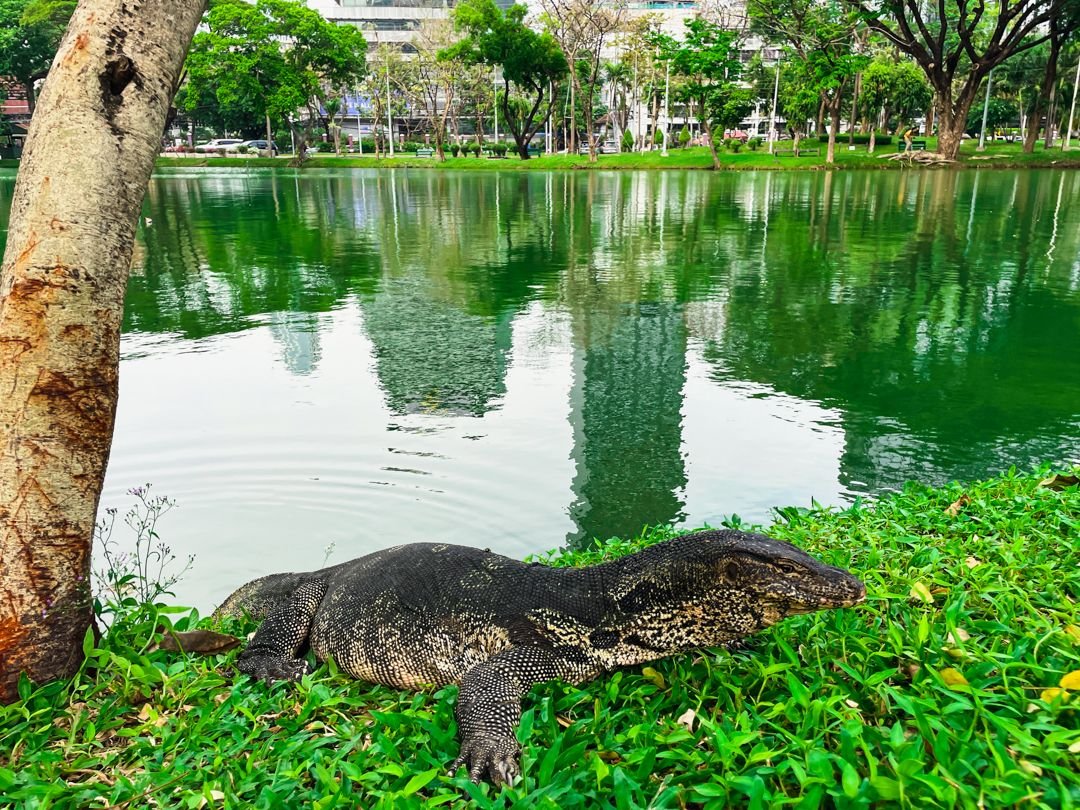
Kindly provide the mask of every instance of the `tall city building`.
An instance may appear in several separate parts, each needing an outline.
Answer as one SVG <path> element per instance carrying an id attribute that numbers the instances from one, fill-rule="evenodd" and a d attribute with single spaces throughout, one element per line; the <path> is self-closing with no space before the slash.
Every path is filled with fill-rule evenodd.
<path id="1" fill-rule="evenodd" d="M 411 40 L 424 20 L 448 19 L 456 0 L 308 0 L 308 5 L 330 21 L 341 24 L 355 25 L 363 30 L 368 42 L 391 43 L 396 44 L 407 52 Z M 496 5 L 502 8 L 508 8 L 514 0 L 496 0 Z"/>

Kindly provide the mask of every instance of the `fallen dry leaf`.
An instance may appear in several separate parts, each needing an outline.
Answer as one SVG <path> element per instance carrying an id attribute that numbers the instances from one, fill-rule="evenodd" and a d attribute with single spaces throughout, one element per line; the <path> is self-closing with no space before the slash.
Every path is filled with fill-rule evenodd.
<path id="1" fill-rule="evenodd" d="M 911 586 L 909 593 L 910 598 L 922 601 L 925 603 L 933 603 L 934 599 L 928 587 L 924 584 L 920 582 L 917 582 Z"/>
<path id="2" fill-rule="evenodd" d="M 681 715 L 676 720 L 676 722 L 691 732 L 694 730 L 694 726 L 697 719 L 695 711 L 691 708 L 689 708 Z"/>
<path id="3" fill-rule="evenodd" d="M 164 635 L 157 648 L 165 651 L 194 653 L 209 655 L 225 652 L 239 645 L 242 641 L 237 637 L 205 630 L 197 630 L 185 632 L 172 632 Z"/>
<path id="4" fill-rule="evenodd" d="M 1075 475 L 1055 474 L 1039 482 L 1039 486 L 1057 491 L 1080 484 L 1080 476 Z"/>
<path id="5" fill-rule="evenodd" d="M 980 565 L 981 561 L 976 558 L 972 556 L 968 556 L 965 561 L 966 566 L 970 569 L 973 569 Z"/>
<path id="6" fill-rule="evenodd" d="M 958 627 L 956 629 L 948 632 L 947 639 L 951 644 L 958 644 L 970 640 L 970 634 L 962 628 Z"/>
<path id="7" fill-rule="evenodd" d="M 958 499 L 945 509 L 945 513 L 950 516 L 956 516 L 961 510 L 965 506 L 971 503 L 970 497 L 966 494 L 962 494 Z"/>

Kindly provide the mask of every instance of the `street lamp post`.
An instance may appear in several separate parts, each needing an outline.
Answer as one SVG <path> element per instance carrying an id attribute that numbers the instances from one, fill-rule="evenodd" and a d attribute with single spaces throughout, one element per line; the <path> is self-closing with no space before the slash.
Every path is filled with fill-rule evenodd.
<path id="1" fill-rule="evenodd" d="M 774 92 L 770 116 L 769 145 L 769 153 L 773 154 L 775 145 L 775 120 L 778 95 L 778 89 L 780 70 L 780 62 L 778 57 L 775 63 L 775 71 Z"/>
<path id="2" fill-rule="evenodd" d="M 663 134 L 662 156 L 668 156 L 668 142 L 670 126 L 669 100 L 670 82 L 670 61 L 665 61 L 665 85 L 664 108 L 664 116 L 665 126 Z"/>
<path id="3" fill-rule="evenodd" d="M 394 134 L 392 126 L 392 106 L 390 82 L 389 49 L 386 52 L 386 83 L 387 105 L 387 120 L 389 148 L 389 155 L 392 159 L 395 153 L 394 140 Z"/>

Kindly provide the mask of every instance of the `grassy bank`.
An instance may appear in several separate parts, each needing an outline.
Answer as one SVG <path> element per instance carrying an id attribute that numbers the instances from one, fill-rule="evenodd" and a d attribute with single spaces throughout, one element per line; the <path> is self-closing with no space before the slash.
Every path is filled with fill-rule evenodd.
<path id="1" fill-rule="evenodd" d="M 155 621 L 186 628 L 193 618 L 163 611 L 122 625 L 105 638 L 74 682 L 24 690 L 22 702 L 0 709 L 0 804 L 22 808 L 55 807 L 597 807 L 1013 807 L 1068 808 L 1080 803 L 1080 628 L 1080 486 L 1040 487 L 1041 472 L 937 489 L 916 488 L 841 512 L 783 509 L 770 532 L 852 569 L 868 582 L 869 602 L 857 608 L 793 618 L 761 634 L 746 652 L 706 651 L 606 676 L 583 688 L 545 684 L 528 697 L 522 726 L 524 782 L 499 794 L 443 772 L 455 755 L 452 687 L 411 694 L 344 679 L 325 666 L 298 686 L 257 684 L 229 673 L 234 654 L 198 659 L 152 650 Z M 598 551 L 555 556 L 555 565 L 583 564 L 668 536 L 659 530 L 640 540 L 610 542 Z"/>
<path id="2" fill-rule="evenodd" d="M 617 170 L 712 169 L 711 155 L 705 146 L 672 150 L 666 158 L 659 151 L 599 156 L 597 163 L 589 164 L 588 156 L 559 154 L 539 156 L 524 162 L 513 153 L 502 159 L 466 157 L 448 158 L 445 162 L 400 153 L 392 159 L 352 155 L 343 156 L 321 155 L 310 158 L 304 168 L 420 168 L 446 170 Z M 1037 148 L 1032 154 L 1024 154 L 1019 143 L 989 143 L 986 150 L 979 154 L 976 141 L 963 144 L 956 166 L 960 168 L 1080 168 L 1080 148 L 1070 152 Z M 764 148 L 754 152 L 744 148 L 738 153 L 720 152 L 723 170 L 805 170 L 825 167 L 825 145 L 820 143 L 820 153 L 796 158 L 789 154 L 772 155 Z M 220 157 L 191 156 L 187 157 L 160 157 L 157 162 L 158 169 L 172 167 L 289 168 L 294 158 Z M 903 146 L 890 145 L 878 148 L 874 154 L 867 154 L 865 145 L 850 151 L 844 139 L 837 145 L 835 169 L 911 169 L 907 162 L 886 159 L 881 155 L 894 154 Z M 0 168 L 18 167 L 18 160 L 0 160 Z M 936 138 L 929 138 L 927 145 L 931 152 L 936 146 Z M 790 149 L 791 141 L 780 143 L 780 149 Z M 819 145 L 816 141 L 803 141 L 814 148 Z"/>
<path id="3" fill-rule="evenodd" d="M 380 160 L 373 157 L 320 155 L 310 159 L 306 166 L 312 168 L 408 168 L 490 170 L 616 170 L 711 169 L 712 164 L 709 150 L 703 146 L 684 149 L 673 149 L 666 158 L 659 151 L 599 156 L 596 164 L 589 164 L 588 156 L 558 154 L 541 156 L 524 161 L 512 154 L 504 159 L 465 157 L 448 159 L 442 163 L 433 158 L 420 158 L 406 154 Z M 984 152 L 978 153 L 976 142 L 970 141 L 962 147 L 957 166 L 964 168 L 1080 168 L 1080 149 L 1070 152 L 1036 149 L 1032 154 L 1024 154 L 1019 143 L 990 143 Z M 763 148 L 755 152 L 744 148 L 738 153 L 721 151 L 722 168 L 726 170 L 780 170 L 821 168 L 825 166 L 825 145 L 820 143 L 820 154 L 795 157 L 789 154 L 773 155 Z M 911 166 L 906 162 L 890 160 L 880 156 L 895 153 L 900 147 L 893 145 L 878 148 L 874 154 L 868 154 L 864 145 L 851 151 L 843 140 L 836 148 L 836 169 L 905 169 Z M 157 167 L 184 166 L 254 167 L 289 166 L 292 158 L 228 158 L 159 158 Z M 931 151 L 936 147 L 936 138 L 929 138 L 927 146 Z M 780 148 L 790 149 L 791 141 L 780 143 Z M 817 148 L 818 142 L 803 142 Z"/>

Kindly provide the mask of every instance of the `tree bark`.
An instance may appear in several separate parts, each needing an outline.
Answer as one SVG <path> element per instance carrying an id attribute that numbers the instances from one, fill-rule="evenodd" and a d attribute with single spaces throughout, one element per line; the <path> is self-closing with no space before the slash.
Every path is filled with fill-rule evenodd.
<path id="1" fill-rule="evenodd" d="M 20 672 L 37 682 L 70 675 L 80 664 L 83 638 L 93 621 L 88 579 L 93 528 L 111 443 L 117 397 L 120 324 L 137 220 L 185 53 L 203 10 L 202 0 L 82 0 L 73 16 L 41 94 L 14 191 L 6 250 L 0 270 L 0 453 L 0 702 L 15 700 Z"/>
<path id="2" fill-rule="evenodd" d="M 1046 137 L 1050 134 L 1050 125 L 1051 103 L 1057 76 L 1057 69 L 1062 40 L 1055 36 L 1051 36 L 1050 43 L 1050 50 L 1045 68 L 1043 80 L 1039 93 L 1036 98 L 1031 121 L 1024 140 L 1023 149 L 1024 153 L 1033 153 L 1041 117 L 1040 108 L 1042 104 L 1046 105 L 1047 120 Z"/>
<path id="3" fill-rule="evenodd" d="M 841 115 L 842 91 L 842 85 L 836 91 L 835 97 L 829 100 L 827 107 L 830 117 L 830 125 L 827 144 L 826 164 L 832 165 L 835 161 L 835 152 L 837 133 L 839 127 Z"/>

